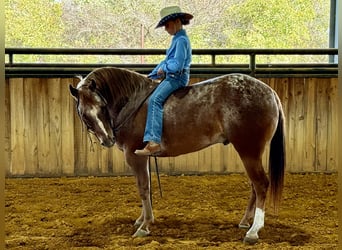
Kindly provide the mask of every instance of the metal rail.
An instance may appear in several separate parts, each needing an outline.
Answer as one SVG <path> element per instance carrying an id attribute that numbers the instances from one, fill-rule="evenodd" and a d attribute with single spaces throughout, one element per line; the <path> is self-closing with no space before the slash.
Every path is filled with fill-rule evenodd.
<path id="1" fill-rule="evenodd" d="M 338 54 L 338 49 L 193 49 L 192 54 L 195 56 L 210 56 L 210 62 L 206 64 L 192 64 L 191 69 L 191 77 L 211 77 L 231 73 L 243 73 L 259 77 L 308 77 L 312 76 L 319 77 L 337 77 L 338 73 L 338 65 L 335 63 L 328 63 L 329 56 Z M 15 61 L 15 55 L 101 55 L 138 56 L 165 55 L 165 49 L 95 49 L 73 48 L 5 48 L 6 59 L 5 68 L 6 78 L 15 77 L 73 77 L 77 75 L 85 75 L 95 68 L 109 66 L 127 68 L 145 74 L 149 73 L 156 65 L 143 63 L 137 64 L 119 64 L 97 63 L 89 64 L 67 63 L 24 63 Z M 264 55 L 323 55 L 327 56 L 327 63 L 274 64 L 263 64 L 257 63 L 257 57 Z M 217 63 L 217 56 L 233 56 L 236 55 L 245 55 L 249 57 L 249 63 L 243 64 L 223 64 Z"/>

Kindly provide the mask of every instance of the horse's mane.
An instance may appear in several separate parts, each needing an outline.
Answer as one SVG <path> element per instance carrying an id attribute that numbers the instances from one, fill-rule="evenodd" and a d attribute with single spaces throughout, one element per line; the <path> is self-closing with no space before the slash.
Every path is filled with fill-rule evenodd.
<path id="1" fill-rule="evenodd" d="M 151 80 L 141 74 L 126 69 L 110 67 L 97 68 L 87 75 L 87 81 L 95 80 L 97 88 L 106 99 L 110 97 L 110 99 L 118 100 L 124 97 L 129 97 L 139 92 L 148 87 Z M 107 96 L 110 94 L 111 96 Z"/>

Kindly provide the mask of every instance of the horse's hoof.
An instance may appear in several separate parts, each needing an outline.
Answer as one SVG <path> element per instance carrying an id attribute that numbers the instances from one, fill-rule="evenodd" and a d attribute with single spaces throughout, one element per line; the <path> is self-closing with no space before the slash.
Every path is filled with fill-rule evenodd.
<path id="1" fill-rule="evenodd" d="M 258 240 L 258 238 L 252 238 L 245 236 L 247 237 L 244 237 L 243 243 L 245 244 L 252 245 L 256 244 Z"/>
<path id="2" fill-rule="evenodd" d="M 135 227 L 137 228 L 141 226 L 143 222 L 141 221 L 135 221 L 134 226 Z"/>
<path id="3" fill-rule="evenodd" d="M 239 224 L 238 228 L 239 227 L 241 229 L 249 229 L 250 227 L 250 225 L 248 224 Z"/>
<path id="4" fill-rule="evenodd" d="M 149 235 L 150 233 L 149 231 L 142 229 L 138 229 L 133 236 L 133 238 L 140 237 L 145 237 Z"/>

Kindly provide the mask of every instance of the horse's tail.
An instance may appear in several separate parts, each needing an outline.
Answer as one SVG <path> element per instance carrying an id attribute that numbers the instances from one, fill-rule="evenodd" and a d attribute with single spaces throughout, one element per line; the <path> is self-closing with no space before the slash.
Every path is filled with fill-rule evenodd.
<path id="1" fill-rule="evenodd" d="M 284 177 L 286 160 L 285 135 L 285 128 L 284 130 L 285 124 L 284 115 L 281 103 L 278 95 L 274 92 L 275 97 L 278 105 L 279 115 L 277 127 L 274 135 L 272 139 L 270 144 L 269 165 L 270 192 L 270 198 L 272 199 L 274 207 L 277 211 L 277 208 L 280 203 L 284 182 Z"/>

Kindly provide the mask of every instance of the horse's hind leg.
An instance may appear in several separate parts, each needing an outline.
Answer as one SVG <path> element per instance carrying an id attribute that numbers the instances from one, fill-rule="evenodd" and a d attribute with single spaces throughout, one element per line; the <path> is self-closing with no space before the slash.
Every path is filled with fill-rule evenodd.
<path id="1" fill-rule="evenodd" d="M 249 229 L 250 227 L 250 222 L 254 217 L 255 210 L 256 194 L 252 183 L 251 185 L 251 194 L 246 210 L 244 215 L 242 219 L 239 224 L 239 228 L 245 229 Z"/>
<path id="2" fill-rule="evenodd" d="M 258 238 L 258 232 L 264 225 L 265 201 L 269 182 L 265 172 L 262 166 L 262 162 L 261 157 L 241 157 L 246 169 L 247 173 L 252 184 L 252 190 L 250 200 L 246 210 L 246 212 L 240 224 L 241 225 L 248 226 L 248 220 L 252 218 L 254 212 L 254 219 L 252 225 L 246 234 L 244 241 L 246 243 L 253 244 L 257 242 Z"/>

